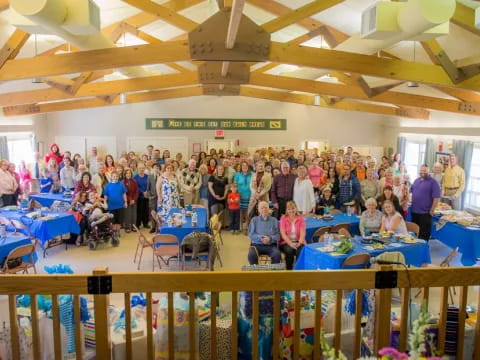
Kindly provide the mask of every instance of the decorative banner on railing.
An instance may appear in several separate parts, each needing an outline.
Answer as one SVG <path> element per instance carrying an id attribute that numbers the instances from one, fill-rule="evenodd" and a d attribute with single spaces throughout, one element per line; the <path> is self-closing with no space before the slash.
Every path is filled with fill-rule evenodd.
<path id="1" fill-rule="evenodd" d="M 286 119 L 211 119 L 189 118 L 146 118 L 146 130 L 213 130 L 217 129 L 230 130 L 286 130 Z"/>

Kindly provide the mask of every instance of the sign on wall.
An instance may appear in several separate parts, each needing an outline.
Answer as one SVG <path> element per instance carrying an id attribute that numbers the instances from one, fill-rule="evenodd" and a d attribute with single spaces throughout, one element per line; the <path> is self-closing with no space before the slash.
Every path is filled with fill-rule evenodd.
<path id="1" fill-rule="evenodd" d="M 229 130 L 286 130 L 286 119 L 207 119 L 185 118 L 146 118 L 146 130 L 214 130 L 218 129 Z"/>

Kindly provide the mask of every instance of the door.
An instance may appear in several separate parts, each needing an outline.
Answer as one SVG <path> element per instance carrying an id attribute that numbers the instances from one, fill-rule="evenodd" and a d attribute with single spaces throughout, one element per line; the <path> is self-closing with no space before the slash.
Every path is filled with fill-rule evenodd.
<path id="1" fill-rule="evenodd" d="M 232 140 L 222 140 L 209 139 L 205 140 L 205 146 L 207 154 L 208 154 L 211 148 L 218 150 L 217 151 L 217 153 L 219 149 L 223 149 L 224 151 L 231 150 L 229 151 L 234 151 L 234 141 Z"/>

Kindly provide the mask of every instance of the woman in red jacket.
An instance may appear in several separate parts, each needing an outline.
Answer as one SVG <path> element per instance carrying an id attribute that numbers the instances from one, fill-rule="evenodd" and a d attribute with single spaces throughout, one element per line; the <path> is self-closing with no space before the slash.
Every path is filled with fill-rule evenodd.
<path id="1" fill-rule="evenodd" d="M 45 157 L 45 162 L 48 163 L 51 158 L 55 159 L 57 166 L 63 161 L 63 154 L 61 154 L 59 148 L 57 144 L 53 143 L 50 147 L 50 151 Z"/>
<path id="2" fill-rule="evenodd" d="M 125 232 L 127 233 L 131 232 L 134 224 L 136 224 L 137 202 L 139 195 L 137 180 L 133 179 L 132 169 L 126 169 L 124 172 L 123 179 L 122 181 L 125 186 L 127 191 L 126 194 L 128 206 L 124 212 L 124 219 Z"/>

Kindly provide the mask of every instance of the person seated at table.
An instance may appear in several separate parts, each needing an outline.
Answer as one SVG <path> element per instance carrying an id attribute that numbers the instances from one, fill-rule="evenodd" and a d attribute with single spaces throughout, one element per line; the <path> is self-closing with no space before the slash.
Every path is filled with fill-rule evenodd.
<path id="1" fill-rule="evenodd" d="M 292 270 L 295 256 L 298 257 L 303 247 L 306 243 L 305 237 L 306 231 L 306 225 L 303 216 L 299 215 L 294 201 L 289 201 L 286 205 L 286 214 L 281 217 L 280 222 L 280 233 L 281 237 L 280 244 L 280 250 L 285 254 L 286 268 L 288 270 Z"/>
<path id="2" fill-rule="evenodd" d="M 326 213 L 324 209 L 328 208 L 328 210 L 335 208 L 336 201 L 335 197 L 332 193 L 332 190 L 330 186 L 326 186 L 323 190 L 322 194 L 320 196 L 317 204 L 315 213 L 320 215 L 324 215 Z"/>
<path id="3" fill-rule="evenodd" d="M 96 192 L 96 188 L 91 182 L 91 176 L 89 172 L 84 172 L 82 175 L 80 180 L 76 183 L 74 192 L 74 196 L 78 193 L 82 191 L 84 191 L 88 193 L 91 192 Z"/>
<path id="4" fill-rule="evenodd" d="M 278 220 L 270 215 L 269 204 L 265 201 L 259 201 L 258 208 L 259 215 L 253 218 L 252 219 L 249 225 L 248 235 L 251 241 L 251 247 L 248 254 L 249 265 L 258 264 L 258 255 L 268 255 L 271 259 L 271 263 L 280 263 L 281 259 L 281 254 L 277 246 L 280 239 Z"/>
<path id="5" fill-rule="evenodd" d="M 87 227 L 87 218 L 83 215 L 88 198 L 87 193 L 82 191 L 78 193 L 76 197 L 71 206 L 72 211 L 76 213 L 75 217 L 78 223 L 80 228 L 80 232 L 75 242 L 76 246 L 81 246 L 82 244 L 86 244 L 87 240 L 85 231 Z"/>
<path id="6" fill-rule="evenodd" d="M 53 174 L 52 177 L 52 184 L 50 189 L 50 193 L 56 194 L 61 193 L 64 191 L 64 188 L 61 183 L 60 180 L 59 176 L 57 174 Z"/>
<path id="7" fill-rule="evenodd" d="M 384 215 L 382 221 L 380 232 L 392 232 L 398 234 L 403 234 L 407 235 L 408 233 L 405 222 L 402 215 L 395 209 L 393 202 L 389 200 L 385 200 L 383 204 L 383 211 Z"/>
<path id="8" fill-rule="evenodd" d="M 52 179 L 49 176 L 49 170 L 46 168 L 45 167 L 42 171 L 42 176 L 40 180 L 40 192 L 43 193 L 49 193 L 53 183 Z"/>
<path id="9" fill-rule="evenodd" d="M 378 233 L 382 223 L 382 219 L 383 215 L 382 212 L 377 209 L 377 201 L 373 198 L 368 198 L 365 202 L 366 210 L 362 214 L 359 225 L 359 229 L 362 236 L 368 235 L 372 233 Z"/>
<path id="10" fill-rule="evenodd" d="M 399 200 L 397 196 L 393 194 L 393 189 L 390 185 L 386 185 L 383 190 L 381 195 L 375 200 L 377 200 L 378 208 L 381 209 L 383 208 L 383 204 L 386 200 L 390 200 L 394 204 L 395 210 L 402 214 L 403 214 L 403 210 Z"/>

